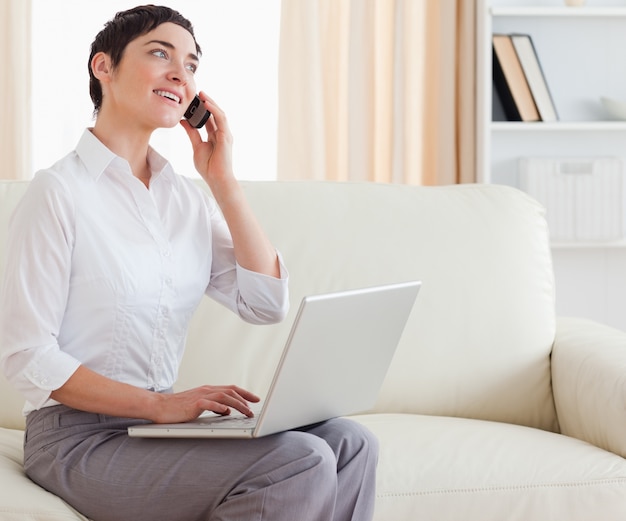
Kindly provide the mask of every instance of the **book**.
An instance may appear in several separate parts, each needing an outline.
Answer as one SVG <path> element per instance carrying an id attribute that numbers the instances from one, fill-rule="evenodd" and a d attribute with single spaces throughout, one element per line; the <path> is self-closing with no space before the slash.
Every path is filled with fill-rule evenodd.
<path id="1" fill-rule="evenodd" d="M 495 82 L 492 82 L 492 121 L 496 122 L 507 121 L 509 120 L 504 109 L 500 96 L 496 87 Z"/>
<path id="2" fill-rule="evenodd" d="M 494 34 L 492 38 L 493 44 L 493 79 L 505 112 L 509 121 L 541 121 L 530 89 L 510 35 L 502 34 Z"/>
<path id="3" fill-rule="evenodd" d="M 530 89 L 541 120 L 547 122 L 558 121 L 558 115 L 551 95 L 534 45 L 531 36 L 527 34 L 512 34 L 511 39 L 524 73 Z"/>

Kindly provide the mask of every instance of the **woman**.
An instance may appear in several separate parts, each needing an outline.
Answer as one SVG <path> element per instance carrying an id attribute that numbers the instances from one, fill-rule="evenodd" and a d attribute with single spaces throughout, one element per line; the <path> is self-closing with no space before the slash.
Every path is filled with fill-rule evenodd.
<path id="1" fill-rule="evenodd" d="M 90 90 L 97 118 L 94 127 L 85 131 L 75 150 L 48 169 L 37 173 L 12 219 L 0 312 L 1 362 L 6 376 L 26 397 L 25 469 L 30 478 L 94 520 L 320 520 L 366 520 L 372 518 L 377 441 L 357 423 L 340 419 L 255 440 L 152 440 L 128 438 L 127 426 L 146 421 L 169 423 L 194 419 L 205 410 L 227 415 L 233 409 L 249 416 L 257 396 L 236 386 L 204 386 L 179 393 L 172 392 L 189 320 L 204 293 L 217 300 L 251 323 L 272 323 L 284 318 L 288 306 L 286 269 L 251 212 L 233 174 L 231 156 L 232 139 L 223 110 L 203 92 L 199 97 L 212 115 L 205 127 L 206 139 L 185 121 L 181 122 L 191 141 L 196 169 L 209 186 L 217 204 L 188 180 L 175 174 L 170 165 L 148 145 L 153 130 L 177 125 L 196 92 L 194 76 L 201 55 L 190 23 L 178 13 L 166 7 L 144 6 L 118 13 L 94 39 L 89 62 Z"/>

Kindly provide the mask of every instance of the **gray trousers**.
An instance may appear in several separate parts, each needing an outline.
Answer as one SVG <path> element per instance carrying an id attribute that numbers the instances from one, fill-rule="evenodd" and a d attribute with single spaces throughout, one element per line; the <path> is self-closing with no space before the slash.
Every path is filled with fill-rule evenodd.
<path id="1" fill-rule="evenodd" d="M 25 441 L 24 465 L 27 475 L 37 484 L 59 496 L 79 511 L 95 521 L 236 521 L 370 521 L 373 514 L 375 490 L 375 473 L 378 446 L 375 437 L 361 425 L 348 419 L 335 419 L 301 429 L 250 440 L 166 439 L 129 438 L 126 427 L 142 421 L 81 412 L 59 404 L 28 414 Z"/>

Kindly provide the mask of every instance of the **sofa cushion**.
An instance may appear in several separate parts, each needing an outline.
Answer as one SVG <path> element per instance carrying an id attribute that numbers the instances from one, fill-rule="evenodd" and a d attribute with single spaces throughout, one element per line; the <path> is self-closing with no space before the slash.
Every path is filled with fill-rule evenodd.
<path id="1" fill-rule="evenodd" d="M 626 519 L 626 460 L 582 441 L 532 428 L 494 422 L 453 418 L 395 414 L 357 416 L 353 418 L 368 427 L 379 438 L 381 449 L 377 478 L 376 520 L 415 519 L 502 521 L 551 520 L 586 521 L 591 520 L 616 521 Z"/>
<path id="2" fill-rule="evenodd" d="M 2 485 L 0 489 L 0 520 L 5 521 L 68 521 L 79 520 L 88 521 L 88 519 L 77 512 L 59 498 L 33 483 L 25 474 L 23 468 L 23 431 L 0 428 L 0 476 L 2 476 Z"/>

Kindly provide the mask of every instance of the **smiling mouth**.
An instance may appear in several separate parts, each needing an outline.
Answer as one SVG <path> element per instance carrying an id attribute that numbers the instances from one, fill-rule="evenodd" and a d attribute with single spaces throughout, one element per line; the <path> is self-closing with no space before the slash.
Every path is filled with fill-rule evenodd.
<path id="1" fill-rule="evenodd" d="M 166 91 L 158 90 L 154 90 L 153 92 L 158 95 L 165 98 L 172 100 L 179 104 L 181 103 L 181 99 L 176 95 L 170 92 Z"/>

